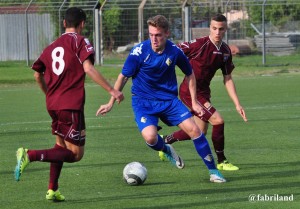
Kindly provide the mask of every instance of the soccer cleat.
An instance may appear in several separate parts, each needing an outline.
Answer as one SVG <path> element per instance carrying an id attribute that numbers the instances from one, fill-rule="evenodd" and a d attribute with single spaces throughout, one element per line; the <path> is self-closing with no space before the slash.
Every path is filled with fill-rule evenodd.
<path id="1" fill-rule="evenodd" d="M 20 179 L 21 174 L 23 173 L 25 169 L 28 165 L 30 162 L 30 161 L 27 154 L 28 149 L 20 148 L 19 148 L 16 153 L 17 160 L 17 164 L 14 172 L 15 173 L 15 177 L 16 181 L 19 181 Z"/>
<path id="2" fill-rule="evenodd" d="M 174 148 L 170 145 L 169 144 L 165 144 L 165 145 L 167 148 L 167 152 L 164 152 L 165 157 L 174 165 L 178 168 L 181 169 L 185 168 L 184 167 L 184 163 L 180 156 L 176 153 Z"/>
<path id="3" fill-rule="evenodd" d="M 59 201 L 64 201 L 65 199 L 65 197 L 61 194 L 59 190 L 54 191 L 50 189 L 47 191 L 46 198 L 47 200 L 51 200 L 61 202 Z"/>
<path id="4" fill-rule="evenodd" d="M 161 161 L 166 161 L 167 159 L 164 153 L 165 152 L 159 151 L 159 157 Z"/>
<path id="5" fill-rule="evenodd" d="M 227 161 L 228 160 L 224 160 L 223 162 L 217 164 L 217 166 L 218 170 L 233 171 L 239 170 L 240 169 L 236 166 L 235 166 Z"/>
<path id="6" fill-rule="evenodd" d="M 210 181 L 214 183 L 225 183 L 226 181 L 226 180 L 223 176 L 219 171 L 220 170 L 215 169 L 211 169 L 209 170 L 210 176 Z"/>

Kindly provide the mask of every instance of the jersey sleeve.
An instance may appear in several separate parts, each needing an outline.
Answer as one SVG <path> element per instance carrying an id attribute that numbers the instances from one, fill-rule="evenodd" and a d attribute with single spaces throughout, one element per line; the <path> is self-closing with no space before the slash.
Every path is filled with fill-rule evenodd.
<path id="1" fill-rule="evenodd" d="M 188 59 L 183 52 L 179 50 L 178 54 L 177 63 L 176 63 L 177 65 L 181 70 L 184 74 L 188 76 L 192 74 L 192 68 L 190 64 Z"/>
<path id="2" fill-rule="evenodd" d="M 139 56 L 135 55 L 131 52 L 128 56 L 125 62 L 122 70 L 122 74 L 126 77 L 133 77 L 138 71 L 140 65 L 140 61 Z"/>
<path id="3" fill-rule="evenodd" d="M 222 72 L 223 75 L 227 75 L 231 74 L 233 70 L 235 67 L 232 61 L 232 55 L 230 50 L 229 48 L 229 53 L 224 53 L 224 62 L 225 62 L 223 67 L 221 68 Z"/>
<path id="4" fill-rule="evenodd" d="M 193 39 L 195 40 L 192 40 L 188 42 L 184 42 L 177 45 L 184 53 L 187 57 L 193 57 L 193 55 L 195 55 L 199 49 L 198 45 L 200 44 L 197 43 L 197 39 Z"/>
<path id="5" fill-rule="evenodd" d="M 45 65 L 42 61 L 40 57 L 33 63 L 33 64 L 31 68 L 36 71 L 40 73 L 44 72 L 46 70 L 46 66 Z"/>
<path id="6" fill-rule="evenodd" d="M 94 64 L 94 58 L 95 52 L 93 46 L 92 46 L 87 38 L 86 38 L 82 39 L 82 40 L 79 45 L 78 52 L 78 56 L 82 64 L 86 59 L 90 59 L 93 64 Z"/>

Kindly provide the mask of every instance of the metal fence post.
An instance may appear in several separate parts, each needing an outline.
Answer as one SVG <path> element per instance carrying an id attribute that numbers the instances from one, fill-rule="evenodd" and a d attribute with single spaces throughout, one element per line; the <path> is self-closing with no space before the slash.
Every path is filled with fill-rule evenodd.
<path id="1" fill-rule="evenodd" d="M 231 0 L 229 0 L 226 2 L 225 9 L 226 18 L 228 21 L 228 10 L 227 7 L 228 9 L 228 4 L 229 4 Z M 229 39 L 228 41 L 229 38 L 228 37 L 228 29 L 225 34 L 225 39 L 227 44 L 229 43 Z"/>
<path id="2" fill-rule="evenodd" d="M 142 0 L 141 3 L 138 8 L 138 39 L 139 43 L 143 41 L 144 39 L 144 33 L 143 20 L 144 20 L 143 16 L 143 12 L 145 4 L 147 0 Z"/>
<path id="3" fill-rule="evenodd" d="M 62 23 L 61 18 L 61 10 L 66 1 L 67 0 L 64 0 L 60 7 L 59 8 L 59 12 L 58 10 L 59 14 L 59 35 L 58 33 L 59 37 L 62 33 L 61 30 L 62 26 L 61 28 L 61 21 Z"/>
<path id="4" fill-rule="evenodd" d="M 94 26 L 94 33 L 95 35 L 94 40 L 95 44 L 94 42 L 95 50 L 95 62 L 96 64 L 100 64 L 101 51 L 100 46 L 100 32 L 99 27 L 100 23 L 99 18 L 99 9 L 95 9 L 94 12 L 95 23 Z"/>
<path id="5" fill-rule="evenodd" d="M 100 61 L 100 65 L 103 65 L 103 57 L 104 53 L 103 50 L 104 46 L 103 35 L 103 8 L 106 3 L 106 0 L 102 3 L 102 4 L 99 10 L 99 18 L 100 26 L 99 41 L 99 51 Z"/>
<path id="6" fill-rule="evenodd" d="M 183 4 L 182 5 L 182 27 L 183 41 L 185 41 L 186 42 L 191 40 L 191 33 L 190 16 L 191 18 L 190 6 L 187 2 L 187 0 L 185 0 Z"/>
<path id="7" fill-rule="evenodd" d="M 265 65 L 266 61 L 266 51 L 265 47 L 266 49 L 265 33 L 265 5 L 267 0 L 264 0 L 262 7 L 262 39 L 263 43 L 262 44 L 262 64 Z"/>
<path id="8" fill-rule="evenodd" d="M 27 12 L 33 0 L 31 0 L 28 5 L 25 11 L 25 22 L 26 34 L 25 32 L 26 40 L 26 50 L 27 50 L 26 54 L 26 58 L 27 66 L 29 66 L 30 59 L 29 55 L 30 51 L 29 40 L 29 34 L 28 25 L 28 21 Z"/>

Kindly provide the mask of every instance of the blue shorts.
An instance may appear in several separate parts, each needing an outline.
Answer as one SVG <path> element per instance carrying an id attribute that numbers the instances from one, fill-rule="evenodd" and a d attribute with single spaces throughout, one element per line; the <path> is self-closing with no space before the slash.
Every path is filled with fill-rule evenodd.
<path id="1" fill-rule="evenodd" d="M 186 106 L 177 98 L 170 100 L 163 100 L 165 101 L 141 98 L 136 96 L 132 96 L 132 106 L 135 117 L 135 120 L 140 131 L 141 131 L 146 127 L 151 125 L 158 126 L 159 119 L 167 125 L 170 126 L 176 126 L 188 118 L 192 117 L 192 115 Z"/>

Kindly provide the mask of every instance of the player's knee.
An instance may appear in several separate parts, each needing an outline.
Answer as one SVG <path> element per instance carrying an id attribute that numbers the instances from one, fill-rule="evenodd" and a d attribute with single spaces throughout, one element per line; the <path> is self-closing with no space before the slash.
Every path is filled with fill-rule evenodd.
<path id="1" fill-rule="evenodd" d="M 157 143 L 157 138 L 155 137 L 144 137 L 145 142 L 150 145 L 153 145 Z"/>
<path id="2" fill-rule="evenodd" d="M 190 134 L 191 138 L 195 138 L 201 135 L 202 133 L 202 132 L 198 126 L 196 125 L 192 127 L 191 126 L 191 130 Z"/>
<path id="3" fill-rule="evenodd" d="M 83 153 L 76 153 L 78 154 L 74 154 L 74 162 L 76 162 L 80 161 L 83 157 Z"/>
<path id="4" fill-rule="evenodd" d="M 212 125 L 219 125 L 224 124 L 224 122 L 223 118 L 219 117 L 215 118 L 215 119 L 210 121 Z"/>

